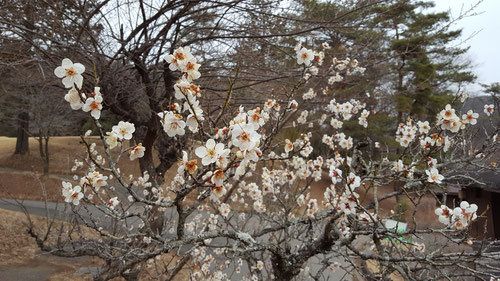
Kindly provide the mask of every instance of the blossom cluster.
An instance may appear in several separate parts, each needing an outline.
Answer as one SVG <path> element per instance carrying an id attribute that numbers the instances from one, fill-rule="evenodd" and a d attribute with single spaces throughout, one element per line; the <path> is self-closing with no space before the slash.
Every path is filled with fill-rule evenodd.
<path id="1" fill-rule="evenodd" d="M 181 136 L 185 134 L 186 125 L 189 130 L 195 133 L 199 130 L 200 124 L 204 119 L 203 112 L 198 99 L 201 95 L 201 91 L 199 86 L 192 82 L 201 76 L 199 70 L 200 64 L 198 64 L 196 59 L 191 53 L 189 47 L 180 47 L 172 54 L 168 54 L 163 57 L 169 65 L 170 70 L 174 71 L 178 70 L 182 72 L 180 79 L 175 83 L 174 88 L 175 97 L 182 105 L 175 103 L 168 107 L 171 110 L 158 113 L 164 130 L 170 138 L 177 135 Z M 186 120 L 181 114 L 187 112 Z"/>
<path id="2" fill-rule="evenodd" d="M 440 208 L 435 209 L 435 213 L 438 217 L 440 222 L 444 224 L 449 227 L 453 227 L 457 229 L 465 229 L 472 221 L 476 220 L 477 216 L 476 212 L 479 207 L 475 204 L 470 204 L 466 201 L 461 201 L 460 206 L 453 209 L 451 209 L 445 205 L 441 205 Z"/>

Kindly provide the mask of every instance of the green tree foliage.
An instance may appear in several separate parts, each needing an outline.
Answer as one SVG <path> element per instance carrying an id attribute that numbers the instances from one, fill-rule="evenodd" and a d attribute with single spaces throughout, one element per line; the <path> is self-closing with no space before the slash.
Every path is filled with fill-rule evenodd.
<path id="1" fill-rule="evenodd" d="M 461 30 L 450 30 L 452 21 L 448 12 L 430 12 L 435 3 L 427 1 L 420 1 L 398 0 L 386 5 L 381 8 L 379 15 L 374 21 L 375 25 L 385 29 L 390 40 L 386 50 L 391 59 L 391 63 L 393 71 L 393 84 L 394 94 L 399 123 L 409 116 L 413 116 L 422 119 L 431 118 L 451 100 L 452 87 L 460 88 L 466 84 L 474 81 L 475 77 L 470 71 L 470 64 L 461 57 L 468 49 L 451 45 L 461 36 Z"/>
<path id="2" fill-rule="evenodd" d="M 368 132 L 354 120 L 344 124 L 355 139 L 368 135 L 376 142 L 393 136 L 397 124 L 405 121 L 407 117 L 422 119 L 430 119 L 454 98 L 455 91 L 474 81 L 475 77 L 470 70 L 470 63 L 462 57 L 468 49 L 455 46 L 462 35 L 461 30 L 454 30 L 450 27 L 453 22 L 448 12 L 433 12 L 434 3 L 430 1 L 404 0 L 390 0 L 381 3 L 363 0 L 364 9 L 355 9 L 361 2 L 343 1 L 297 1 L 302 8 L 302 12 L 307 22 L 323 21 L 328 22 L 328 18 L 338 18 L 342 14 L 342 27 L 336 22 L 331 22 L 312 39 L 313 44 L 318 45 L 325 41 L 329 43 L 335 56 L 340 59 L 348 57 L 358 60 L 366 69 L 365 73 L 333 85 L 328 92 L 339 101 L 345 101 L 354 97 L 361 99 L 378 112 L 369 118 L 369 122 L 376 122 L 378 126 L 373 126 Z M 365 93 L 370 93 L 371 97 L 366 97 Z"/>

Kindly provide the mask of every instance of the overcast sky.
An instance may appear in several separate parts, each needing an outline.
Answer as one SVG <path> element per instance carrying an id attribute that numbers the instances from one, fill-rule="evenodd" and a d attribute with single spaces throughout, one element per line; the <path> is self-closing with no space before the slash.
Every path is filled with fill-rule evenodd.
<path id="1" fill-rule="evenodd" d="M 464 46 L 471 46 L 468 55 L 469 59 L 473 62 L 474 68 L 474 72 L 478 77 L 478 83 L 485 83 L 500 82 L 500 0 L 482 0 L 474 11 L 479 15 L 464 18 L 454 25 L 457 28 L 463 28 L 463 39 L 474 36 L 464 43 Z M 468 10 L 473 6 L 478 3 L 478 0 L 435 0 L 437 11 L 451 10 L 451 13 L 454 18 L 458 17 L 462 11 Z M 472 87 L 469 91 L 477 91 L 481 87 Z"/>

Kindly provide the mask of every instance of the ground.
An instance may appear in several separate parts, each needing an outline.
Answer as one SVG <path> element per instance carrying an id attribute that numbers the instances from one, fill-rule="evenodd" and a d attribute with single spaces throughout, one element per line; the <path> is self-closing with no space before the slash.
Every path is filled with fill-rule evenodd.
<path id="1" fill-rule="evenodd" d="M 85 155 L 85 147 L 81 142 L 80 136 L 67 136 L 65 137 L 52 137 L 49 141 L 50 169 L 50 174 L 65 175 L 72 175 L 71 169 L 75 159 L 82 160 Z M 15 148 L 16 138 L 6 137 L 0 137 L 0 167 L 40 173 L 43 171 L 43 163 L 40 156 L 38 142 L 35 138 L 29 138 L 30 151 L 29 155 L 13 155 Z M 136 173 L 140 170 L 136 161 L 129 161 L 128 158 L 122 161 L 120 167 L 123 173 Z M 87 137 L 87 142 L 96 142 L 99 149 L 100 138 L 96 137 Z"/>
<path id="2" fill-rule="evenodd" d="M 7 137 L 0 137 L 0 198 L 9 198 L 33 200 L 43 200 L 45 197 L 41 188 L 41 183 L 44 185 L 48 201 L 57 202 L 62 200 L 61 191 L 61 180 L 71 180 L 74 173 L 70 172 L 76 158 L 81 162 L 85 156 L 85 146 L 80 143 L 80 137 L 52 137 L 49 142 L 50 168 L 50 176 L 44 176 L 41 174 L 43 170 L 43 163 L 38 151 L 38 141 L 34 138 L 29 138 L 30 146 L 30 151 L 29 155 L 14 155 L 16 139 Z M 122 158 L 119 167 L 123 174 L 129 174 L 140 175 L 138 161 L 130 161 L 127 156 Z M 94 142 L 101 142 L 97 137 L 91 137 L 90 140 Z"/>
<path id="3" fill-rule="evenodd" d="M 4 210 L 0 210 L 0 217 L 2 222 L 0 225 L 0 281 L 15 280 L 72 280 L 76 281 L 85 280 L 90 280 L 90 276 L 75 276 L 74 274 L 79 268 L 90 265 L 90 260 L 85 258 L 71 259 L 62 259 L 40 252 L 34 240 L 26 231 L 25 223 L 27 223 L 26 217 L 23 213 Z M 43 225 L 45 221 L 42 217 L 32 216 L 35 225 Z"/>

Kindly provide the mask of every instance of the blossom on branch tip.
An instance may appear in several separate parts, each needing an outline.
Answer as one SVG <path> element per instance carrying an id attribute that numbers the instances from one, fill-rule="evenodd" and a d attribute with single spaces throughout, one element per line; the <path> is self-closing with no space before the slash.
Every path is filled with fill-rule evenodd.
<path id="1" fill-rule="evenodd" d="M 95 95 L 94 97 L 90 97 L 86 100 L 85 104 L 82 105 L 82 109 L 85 113 L 90 111 L 92 117 L 97 120 L 100 118 L 102 108 L 102 104 L 103 100 L 101 95 Z"/>
<path id="2" fill-rule="evenodd" d="M 297 62 L 300 66 L 300 64 L 304 64 L 305 66 L 309 66 L 314 58 L 314 53 L 313 51 L 302 47 L 301 49 L 297 51 Z"/>
<path id="3" fill-rule="evenodd" d="M 75 84 L 81 90 L 83 82 L 83 77 L 81 74 L 85 71 L 85 67 L 79 63 L 73 63 L 70 59 L 66 58 L 62 60 L 62 64 L 54 70 L 54 74 L 59 78 L 63 78 L 62 81 L 63 85 L 67 88 L 72 88 Z"/>
<path id="4" fill-rule="evenodd" d="M 136 145 L 130 150 L 129 155 L 130 160 L 132 161 L 138 158 L 142 158 L 144 155 L 145 150 L 146 150 L 144 146 L 142 146 L 142 143 L 138 143 L 140 144 Z"/>
<path id="5" fill-rule="evenodd" d="M 135 127 L 133 123 L 122 121 L 121 120 L 118 124 L 112 127 L 112 132 L 116 135 L 119 140 L 129 140 L 133 137 L 132 136 L 135 131 Z"/>
<path id="6" fill-rule="evenodd" d="M 73 187 L 71 183 L 63 181 L 62 183 L 63 187 L 62 193 L 65 198 L 65 202 L 70 203 L 74 205 L 79 205 L 80 200 L 82 199 L 84 195 L 81 191 L 81 187 L 79 186 L 75 186 Z"/>
<path id="7" fill-rule="evenodd" d="M 465 114 L 463 114 L 462 118 L 464 122 L 465 123 L 469 124 L 474 125 L 477 123 L 477 119 L 479 116 L 479 114 L 477 113 L 475 113 L 471 110 L 467 110 L 469 111 Z"/>
<path id="8" fill-rule="evenodd" d="M 434 168 L 429 169 L 431 170 L 427 170 L 425 171 L 428 176 L 428 182 L 437 184 L 441 184 L 444 179 L 444 176 L 440 174 L 439 173 L 438 169 Z"/>

